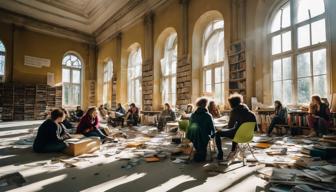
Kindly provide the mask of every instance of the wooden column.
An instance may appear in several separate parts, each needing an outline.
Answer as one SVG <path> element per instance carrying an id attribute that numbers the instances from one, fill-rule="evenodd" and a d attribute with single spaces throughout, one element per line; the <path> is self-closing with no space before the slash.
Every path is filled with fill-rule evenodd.
<path id="1" fill-rule="evenodd" d="M 111 107 L 112 109 L 116 109 L 117 105 L 117 80 L 116 65 L 120 65 L 121 59 L 122 39 L 122 34 L 120 31 L 116 36 L 116 57 L 113 63 L 113 67 L 112 82 L 112 88 Z"/>

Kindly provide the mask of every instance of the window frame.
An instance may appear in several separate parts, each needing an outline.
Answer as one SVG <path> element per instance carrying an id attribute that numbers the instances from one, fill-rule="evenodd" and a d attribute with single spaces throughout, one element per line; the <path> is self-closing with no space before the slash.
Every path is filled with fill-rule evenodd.
<path id="1" fill-rule="evenodd" d="M 4 62 L 2 68 L 3 66 L 3 74 L 0 74 L 0 82 L 3 82 L 5 78 L 6 72 L 6 47 L 3 41 L 1 40 L 0 39 L 0 44 L 2 44 L 4 48 L 4 49 L 2 52 L 0 49 L 0 56 L 3 56 L 4 58 Z"/>
<path id="2" fill-rule="evenodd" d="M 128 65 L 127 70 L 128 74 L 127 77 L 128 86 L 129 86 L 127 89 L 127 100 L 130 105 L 130 103 L 134 103 L 138 106 L 142 106 L 142 63 L 143 65 L 142 56 L 142 51 L 140 46 L 131 51 L 129 54 L 128 59 Z M 138 64 L 140 68 L 140 71 L 138 76 L 133 76 L 134 71 L 132 72 L 130 72 L 130 68 L 134 68 L 133 69 L 137 67 Z M 139 89 L 140 95 L 139 102 L 137 102 L 136 95 L 137 88 L 136 86 L 136 82 L 138 81 L 140 85 Z M 131 61 L 132 57 L 134 57 L 135 54 L 138 54 L 140 61 L 133 63 L 133 61 Z M 129 89 L 133 89 L 131 94 L 129 91 Z M 132 76 L 130 79 L 130 74 L 132 74 Z"/>
<path id="3" fill-rule="evenodd" d="M 166 65 L 168 65 L 170 69 L 168 74 L 162 74 L 161 85 L 162 83 L 162 102 L 166 103 L 166 102 L 170 104 L 173 108 L 176 106 L 177 94 L 176 79 L 177 81 L 177 32 L 170 34 L 167 38 L 165 42 L 164 51 L 164 57 L 161 59 L 167 59 L 167 61 L 162 65 L 160 66 L 166 68 Z M 176 56 L 175 60 L 176 64 L 176 66 L 175 73 L 172 72 L 172 64 L 174 61 L 174 56 Z M 164 82 L 167 81 L 168 83 L 167 92 L 165 92 L 164 87 Z M 170 38 L 174 38 L 172 45 L 169 48 L 168 46 Z M 175 90 L 173 90 L 173 80 L 175 77 Z M 164 99 L 167 97 L 167 100 Z M 163 71 L 163 69 L 160 70 Z"/>
<path id="4" fill-rule="evenodd" d="M 310 62 L 311 74 L 309 77 L 311 81 L 311 91 L 310 95 L 314 94 L 314 77 L 321 75 L 313 75 L 313 52 L 319 50 L 326 49 L 326 70 L 327 87 L 326 94 L 329 95 L 331 86 L 330 77 L 330 58 L 330 39 L 328 23 L 329 20 L 327 14 L 328 13 L 327 6 L 327 2 L 324 0 L 325 11 L 321 14 L 311 18 L 309 13 L 309 19 L 297 23 L 297 16 L 298 2 L 294 0 L 287 0 L 281 2 L 277 8 L 272 11 L 272 14 L 268 23 L 267 35 L 269 51 L 268 57 L 269 57 L 270 68 L 272 87 L 271 91 L 272 95 L 272 101 L 275 101 L 274 94 L 274 90 L 273 67 L 273 63 L 275 60 L 282 59 L 289 57 L 291 58 L 292 72 L 291 76 L 292 78 L 292 95 L 291 102 L 285 104 L 296 105 L 303 105 L 308 103 L 300 103 L 299 100 L 298 80 L 303 77 L 298 77 L 297 72 L 298 61 L 297 57 L 302 54 L 306 53 L 310 53 Z M 276 14 L 285 6 L 289 3 L 290 9 L 290 24 L 288 27 L 282 28 L 282 18 L 280 24 L 280 30 L 272 32 L 272 23 Z M 312 25 L 314 22 L 323 20 L 324 18 L 325 24 L 325 32 L 326 40 L 323 42 L 312 44 Z M 309 25 L 309 45 L 299 48 L 298 45 L 298 29 L 304 25 Z M 282 34 L 289 31 L 291 32 L 291 50 L 282 53 Z M 273 55 L 272 50 L 272 38 L 280 34 L 281 52 Z M 283 90 L 283 79 L 282 81 L 282 88 Z M 284 100 L 284 96 L 282 95 L 282 100 Z"/>
<path id="5" fill-rule="evenodd" d="M 110 104 L 109 98 L 109 94 L 112 88 L 113 69 L 113 62 L 110 58 L 108 61 L 104 63 L 103 82 L 103 104 Z M 106 94 L 105 92 L 106 90 Z"/>
<path id="6" fill-rule="evenodd" d="M 224 37 L 225 39 L 224 32 L 224 25 L 223 23 L 223 28 L 219 28 L 213 29 L 216 22 L 225 22 L 222 20 L 213 20 L 208 24 L 203 33 L 202 42 L 202 68 L 201 66 L 203 80 L 202 87 L 203 93 L 206 94 L 211 94 L 216 103 L 221 105 L 226 103 L 225 102 L 225 88 L 224 90 L 225 84 L 225 80 L 224 76 L 225 72 L 224 64 L 225 60 L 225 42 Z M 218 34 L 220 33 L 223 32 L 223 48 L 224 52 L 223 54 L 224 56 L 222 61 L 220 61 L 212 63 L 205 64 L 205 56 L 209 41 L 210 41 L 213 36 Z M 222 93 L 221 100 L 217 102 L 215 95 L 215 90 L 216 84 L 217 84 L 221 84 L 222 88 Z M 206 81 L 206 72 L 211 69 L 211 93 L 207 92 L 206 90 L 206 86 L 209 85 Z M 215 74 L 216 68 L 221 68 L 222 72 L 221 82 L 220 83 L 216 83 L 215 80 Z M 212 24 L 212 28 L 210 32 L 207 37 L 205 37 L 205 33 L 210 26 Z"/>
<path id="7" fill-rule="evenodd" d="M 63 86 L 62 95 L 62 105 L 68 107 L 72 108 L 82 104 L 82 98 L 83 72 L 83 61 L 79 55 L 75 53 L 71 52 L 69 52 L 64 55 L 62 59 L 62 88 Z M 80 63 L 80 67 L 68 66 L 63 62 L 66 56 L 73 56 L 77 58 L 76 61 L 70 63 L 73 63 L 77 61 L 81 62 Z M 78 103 L 73 102 L 75 101 L 75 100 L 72 89 L 77 86 L 78 86 L 79 88 L 79 92 L 80 94 Z M 79 71 L 80 75 L 80 82 L 78 83 L 73 83 L 73 71 Z M 64 82 L 63 79 L 63 69 L 65 69 L 69 70 L 70 75 L 69 80 L 69 82 Z M 65 86 L 68 86 L 70 92 L 68 93 L 69 95 L 68 101 L 69 100 L 67 104 L 65 104 L 65 98 L 64 94 L 65 92 L 64 90 Z"/>

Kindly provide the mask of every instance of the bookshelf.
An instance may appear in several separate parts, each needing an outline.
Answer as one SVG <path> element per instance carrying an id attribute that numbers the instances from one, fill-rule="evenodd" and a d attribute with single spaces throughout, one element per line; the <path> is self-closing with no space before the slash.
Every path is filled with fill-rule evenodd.
<path id="1" fill-rule="evenodd" d="M 246 69 L 245 48 L 245 43 L 242 41 L 238 41 L 231 44 L 229 52 L 229 69 L 230 73 L 229 90 L 230 94 L 234 93 L 238 93 L 242 95 L 246 98 Z"/>
<path id="2" fill-rule="evenodd" d="M 62 86 L 52 87 L 45 84 L 33 85 L 14 84 L 6 83 L 0 83 L 0 119 L 4 121 L 21 120 L 25 120 L 44 119 L 46 110 L 56 108 L 62 106 Z"/>

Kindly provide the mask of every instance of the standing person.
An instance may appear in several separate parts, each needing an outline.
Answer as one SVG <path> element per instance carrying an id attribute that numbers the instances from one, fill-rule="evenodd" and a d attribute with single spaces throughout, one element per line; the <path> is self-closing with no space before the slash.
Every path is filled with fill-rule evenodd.
<path id="1" fill-rule="evenodd" d="M 186 120 L 190 118 L 190 117 L 193 112 L 193 105 L 192 104 L 188 104 L 186 109 L 187 110 L 183 111 L 181 119 L 182 119 Z"/>
<path id="2" fill-rule="evenodd" d="M 223 155 L 221 137 L 226 137 L 232 139 L 233 139 L 238 129 L 243 123 L 248 122 L 256 122 L 256 118 L 253 112 L 249 110 L 247 106 L 241 102 L 243 102 L 243 97 L 239 94 L 235 94 L 230 96 L 228 100 L 232 110 L 231 109 L 228 125 L 228 129 L 226 130 L 218 130 L 216 134 L 216 144 L 218 152 L 217 159 L 219 160 L 223 160 Z M 227 160 L 229 160 L 233 159 L 236 153 L 237 146 L 238 144 L 232 141 L 232 145 L 230 154 L 228 155 Z"/>
<path id="3" fill-rule="evenodd" d="M 75 112 L 75 116 L 76 120 L 80 120 L 84 114 L 84 112 L 81 108 L 81 106 L 77 106 Z"/>
<path id="4" fill-rule="evenodd" d="M 307 117 L 308 122 L 308 126 L 311 128 L 311 132 L 309 136 L 320 136 L 327 133 L 328 129 L 329 125 L 330 126 L 329 122 L 330 118 L 330 110 L 327 104 L 323 103 L 321 99 L 318 95 L 314 95 L 311 99 L 309 114 Z"/>
<path id="5" fill-rule="evenodd" d="M 282 104 L 280 101 L 276 100 L 277 101 L 274 101 L 275 110 L 275 114 L 268 129 L 268 136 L 271 136 L 272 132 L 273 129 L 276 124 L 286 124 L 287 114 L 287 110 Z"/>
<path id="6" fill-rule="evenodd" d="M 126 116 L 125 120 L 127 121 L 127 125 L 132 126 L 130 125 L 134 126 L 138 126 L 137 125 L 139 122 L 139 110 L 133 102 L 131 105 L 130 103 L 130 107 L 126 115 Z"/>
<path id="7" fill-rule="evenodd" d="M 62 110 L 60 109 L 56 109 L 51 112 L 50 117 L 50 118 L 46 120 L 42 123 L 38 129 L 38 132 L 33 145 L 33 150 L 37 153 L 61 152 L 67 147 L 66 142 L 65 144 L 64 140 L 70 138 L 70 136 L 63 128 L 60 124 L 63 122 L 64 118 L 64 114 Z"/>
<path id="8" fill-rule="evenodd" d="M 164 126 L 165 126 L 168 121 L 175 121 L 176 119 L 176 115 L 174 110 L 172 110 L 170 104 L 166 103 L 165 102 L 164 109 L 161 113 L 159 118 L 158 127 L 159 130 L 162 130 Z"/>
<path id="9" fill-rule="evenodd" d="M 82 117 L 78 125 L 77 129 L 77 133 L 83 134 L 84 136 L 88 137 L 93 136 L 100 137 L 100 139 L 104 141 L 109 138 L 101 132 L 99 128 L 99 124 L 98 113 L 96 107 L 91 107 L 93 108 L 89 108 L 85 115 Z"/>
<path id="10" fill-rule="evenodd" d="M 217 107 L 215 102 L 214 101 L 210 101 L 209 104 L 208 109 L 209 113 L 214 117 L 212 118 L 220 118 L 220 113 L 218 108 Z"/>
<path id="11" fill-rule="evenodd" d="M 194 160 L 197 162 L 201 162 L 206 160 L 207 148 L 207 146 L 211 136 L 214 136 L 215 132 L 213 121 L 211 114 L 208 113 L 207 108 L 208 100 L 205 98 L 201 98 L 197 101 L 196 105 L 197 109 L 196 110 L 191 116 L 189 122 L 189 126 L 187 130 L 187 137 L 193 144 L 196 150 L 196 152 L 194 156 Z"/>

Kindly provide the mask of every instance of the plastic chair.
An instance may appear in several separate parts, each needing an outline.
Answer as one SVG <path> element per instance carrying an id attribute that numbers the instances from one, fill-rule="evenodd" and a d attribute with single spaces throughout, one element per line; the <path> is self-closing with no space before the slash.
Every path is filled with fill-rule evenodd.
<path id="1" fill-rule="evenodd" d="M 243 156 L 243 163 L 244 167 L 246 164 L 245 152 L 247 148 L 250 152 L 251 152 L 253 157 L 257 160 L 249 144 L 252 140 L 254 135 L 254 131 L 256 124 L 256 122 L 245 122 L 239 127 L 234 137 L 233 141 L 237 143 L 238 143 L 238 150 L 242 152 Z"/>
<path id="2" fill-rule="evenodd" d="M 184 138 L 187 131 L 189 124 L 189 120 L 180 120 L 179 122 L 178 120 L 179 130 L 179 131 L 183 133 L 183 136 Z"/>

